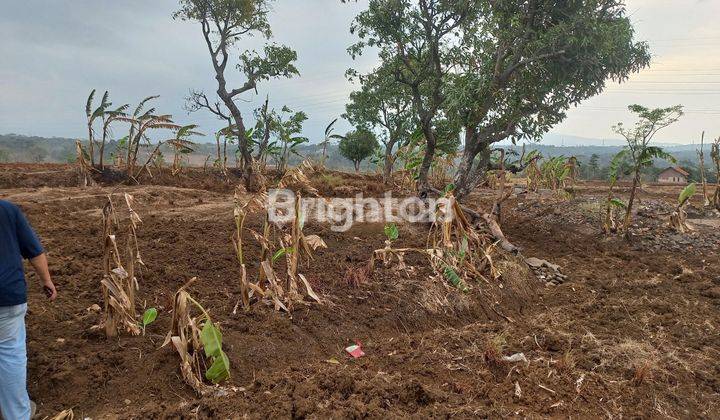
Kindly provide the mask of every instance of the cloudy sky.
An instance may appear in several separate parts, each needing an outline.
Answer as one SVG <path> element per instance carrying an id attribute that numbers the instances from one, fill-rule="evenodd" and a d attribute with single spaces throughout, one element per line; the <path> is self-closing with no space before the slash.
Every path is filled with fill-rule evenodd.
<path id="1" fill-rule="evenodd" d="M 66 137 L 84 137 L 84 104 L 90 89 L 109 90 L 114 104 L 134 103 L 153 93 L 162 95 L 156 104 L 159 111 L 172 114 L 179 123 L 197 123 L 208 134 L 221 126 L 212 116 L 203 112 L 188 115 L 183 109 L 184 98 L 191 88 L 214 92 L 211 66 L 198 25 L 172 20 L 171 14 L 177 7 L 176 0 L 71 1 L 24 0 L 0 0 L 0 133 Z M 720 29 L 717 21 L 720 11 L 720 0 L 627 0 L 627 7 L 636 28 L 638 39 L 650 41 L 654 58 L 652 66 L 621 85 L 609 85 L 605 92 L 569 112 L 567 120 L 553 130 L 555 135 L 572 135 L 599 139 L 615 137 L 609 128 L 618 121 L 630 121 L 625 107 L 632 102 L 651 106 L 686 105 L 686 114 L 679 123 L 658 135 L 658 141 L 681 143 L 696 142 L 703 129 L 712 137 L 720 135 Z M 365 2 L 343 6 L 338 0 L 276 0 L 271 17 L 275 41 L 296 48 L 301 77 L 263 83 L 257 94 L 244 95 L 246 114 L 257 106 L 269 91 L 271 103 L 278 108 L 285 105 L 306 111 L 310 117 L 305 126 L 305 134 L 315 141 L 320 138 L 326 124 L 341 114 L 352 86 L 343 77 L 348 66 L 366 70 L 374 65 L 374 57 L 365 57 L 354 63 L 345 50 L 355 40 L 348 32 L 349 23 Z M 249 48 L 257 48 L 259 39 L 242 45 Z M 230 81 L 240 83 L 242 79 L 230 77 Z"/>

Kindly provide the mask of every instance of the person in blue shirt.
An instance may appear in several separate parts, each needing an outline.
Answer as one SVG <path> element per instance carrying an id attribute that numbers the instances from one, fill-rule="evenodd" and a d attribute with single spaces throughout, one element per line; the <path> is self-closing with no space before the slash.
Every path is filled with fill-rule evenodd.
<path id="1" fill-rule="evenodd" d="M 25 316 L 27 309 L 27 288 L 24 274 L 23 259 L 28 259 L 42 282 L 45 293 L 52 302 L 58 295 L 50 275 L 47 258 L 38 238 L 20 209 L 8 201 L 0 200 L 0 409 L 1 417 L 8 420 L 28 420 L 34 413 L 34 405 L 29 399 L 26 382 L 27 370 L 27 356 L 25 338 Z"/>

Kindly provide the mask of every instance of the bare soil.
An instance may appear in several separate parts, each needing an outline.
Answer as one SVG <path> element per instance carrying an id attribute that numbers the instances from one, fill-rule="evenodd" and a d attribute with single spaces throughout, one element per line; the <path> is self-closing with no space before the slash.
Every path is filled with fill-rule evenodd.
<path id="1" fill-rule="evenodd" d="M 301 305 L 290 317 L 258 302 L 247 312 L 232 313 L 239 299 L 238 270 L 230 240 L 232 229 L 232 190 L 236 180 L 197 170 L 175 177 L 159 174 L 143 185 L 100 179 L 100 186 L 79 189 L 73 167 L 58 165 L 0 165 L 0 196 L 21 206 L 45 244 L 60 298 L 48 304 L 33 273 L 29 273 L 29 390 L 44 417 L 72 407 L 79 418 L 271 418 L 507 417 L 633 417 L 720 418 L 720 266 L 717 215 L 700 209 L 697 196 L 689 218 L 696 231 L 679 236 L 668 229 L 662 211 L 672 205 L 678 193 L 674 188 L 647 186 L 642 194 L 632 243 L 600 234 L 600 206 L 606 192 L 600 183 L 581 184 L 573 198 L 515 196 L 504 208 L 503 228 L 509 240 L 523 248 L 523 254 L 559 264 L 567 279 L 557 287 L 536 278 L 519 257 L 496 255 L 502 277 L 494 284 L 475 284 L 467 294 L 434 279 L 423 258 L 408 257 L 416 272 L 408 277 L 382 266 L 360 286 L 344 281 L 346 269 L 366 264 L 372 250 L 384 246 L 383 224 L 357 224 L 348 232 L 334 232 L 327 226 L 311 222 L 305 229 L 324 238 L 330 248 L 319 250 L 315 261 L 300 269 L 326 301 L 325 305 Z M 159 308 L 160 315 L 143 336 L 110 339 L 90 328 L 100 321 L 100 313 L 87 309 L 102 302 L 99 284 L 101 273 L 101 209 L 109 193 L 133 193 L 141 216 L 140 249 L 147 266 L 140 276 L 139 303 Z M 173 291 L 194 275 L 200 280 L 190 290 L 220 324 L 233 371 L 227 396 L 199 398 L 180 378 L 178 357 L 171 348 L 159 348 L 170 325 Z M 324 196 L 383 193 L 377 176 L 334 173 L 314 175 L 313 182 Z M 419 224 L 401 225 L 398 246 L 424 246 L 428 227 Z M 487 210 L 495 193 L 479 189 L 465 204 Z M 259 246 L 247 235 L 250 276 L 256 275 Z M 367 356 L 351 360 L 342 349 L 359 340 Z M 504 362 L 501 357 L 523 352 L 528 362 Z M 247 226 L 258 231 L 262 215 L 253 214 Z"/>

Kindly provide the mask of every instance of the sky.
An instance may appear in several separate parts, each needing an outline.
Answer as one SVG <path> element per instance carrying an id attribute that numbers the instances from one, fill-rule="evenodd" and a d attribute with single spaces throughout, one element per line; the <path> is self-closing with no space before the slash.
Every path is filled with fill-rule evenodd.
<path id="1" fill-rule="evenodd" d="M 173 20 L 171 16 L 177 5 L 177 0 L 125 0 L 120 2 L 83 0 L 63 1 L 31 0 L 0 0 L 0 133 L 79 138 L 86 136 L 84 108 L 87 96 L 92 89 L 110 92 L 112 104 L 135 103 L 148 95 L 161 95 L 155 104 L 159 112 L 171 114 L 179 124 L 197 123 L 203 132 L 210 134 L 223 125 L 210 114 L 202 111 L 188 115 L 183 106 L 190 88 L 214 93 L 212 66 L 198 24 Z M 636 74 L 623 84 L 609 83 L 603 93 L 570 110 L 566 120 L 554 128 L 548 138 L 554 142 L 566 136 L 588 137 L 588 144 L 598 144 L 601 139 L 618 138 L 610 129 L 617 122 L 633 122 L 626 105 L 636 103 L 652 107 L 684 104 L 686 113 L 679 122 L 659 133 L 656 138 L 659 142 L 688 144 L 699 141 L 701 131 L 706 130 L 706 139 L 720 136 L 720 27 L 720 0 L 627 0 L 627 8 L 636 29 L 637 40 L 649 41 L 653 57 L 651 67 Z M 275 42 L 290 46 L 298 52 L 299 77 L 262 82 L 257 92 L 248 92 L 242 97 L 241 108 L 248 117 L 269 92 L 271 105 L 278 109 L 285 105 L 308 114 L 303 133 L 314 142 L 322 139 L 325 125 L 342 114 L 353 85 L 345 79 L 344 72 L 351 67 L 361 70 L 370 70 L 377 60 L 371 53 L 353 62 L 345 49 L 357 39 L 348 32 L 352 19 L 366 4 L 365 0 L 343 5 L 339 0 L 275 0 L 270 17 Z M 262 39 L 253 38 L 238 45 L 245 50 L 262 47 Z M 237 72 L 228 72 L 229 86 L 240 85 L 243 81 Z M 349 124 L 341 121 L 337 126 L 338 133 L 350 129 Z M 124 135 L 124 128 L 117 128 L 116 138 Z"/>

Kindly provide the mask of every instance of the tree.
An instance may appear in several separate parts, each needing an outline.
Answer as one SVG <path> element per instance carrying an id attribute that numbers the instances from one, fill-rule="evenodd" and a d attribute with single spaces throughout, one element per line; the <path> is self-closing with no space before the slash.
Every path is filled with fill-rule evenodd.
<path id="1" fill-rule="evenodd" d="M 154 117 L 155 109 L 153 106 L 145 111 L 145 105 L 150 101 L 158 98 L 159 96 L 149 96 L 141 100 L 131 116 L 117 118 L 117 119 L 130 123 L 129 133 L 126 139 L 127 148 L 126 169 L 127 174 L 132 176 L 134 167 L 137 161 L 137 157 L 141 141 L 145 132 L 139 133 L 143 121 L 147 121 Z"/>
<path id="2" fill-rule="evenodd" d="M 713 204 L 716 209 L 720 212 L 720 137 L 718 137 L 711 146 L 711 158 L 713 162 L 715 168 L 716 180 L 716 185 L 715 192 L 713 196 Z"/>
<path id="3" fill-rule="evenodd" d="M 348 133 L 340 140 L 339 147 L 340 154 L 344 157 L 353 162 L 355 171 L 358 172 L 362 161 L 372 155 L 379 144 L 374 134 L 368 130 L 363 128 L 359 128 L 354 131 Z"/>
<path id="4" fill-rule="evenodd" d="M 636 190 L 640 182 L 641 171 L 653 165 L 653 158 L 659 158 L 669 160 L 674 163 L 674 158 L 659 147 L 649 145 L 650 142 L 659 131 L 675 122 L 683 115 L 682 106 L 678 105 L 671 107 L 650 109 L 640 105 L 631 105 L 627 108 L 637 116 L 638 120 L 632 128 L 626 128 L 622 122 L 613 127 L 613 131 L 624 137 L 627 143 L 628 156 L 632 164 L 633 181 L 627 206 L 623 225 L 626 239 L 630 239 L 629 226 L 630 228 L 632 209 L 636 194 Z"/>
<path id="5" fill-rule="evenodd" d="M 258 149 L 255 159 L 264 163 L 267 155 L 267 150 L 270 138 L 273 131 L 273 127 L 277 116 L 274 110 L 269 110 L 269 95 L 268 95 L 262 107 L 258 108 L 254 112 L 256 123 L 253 133 L 253 137 Z"/>
<path id="6" fill-rule="evenodd" d="M 540 139 L 551 127 L 564 119 L 567 108 L 600 92 L 608 79 L 623 81 L 630 73 L 646 66 L 650 58 L 646 44 L 633 42 L 633 30 L 621 0 L 521 2 L 510 0 L 484 0 L 447 2 L 423 0 L 418 2 L 387 0 L 371 0 L 368 10 L 359 15 L 353 26 L 363 40 L 350 49 L 353 54 L 367 46 L 378 47 L 383 64 L 391 67 L 397 80 L 407 86 L 411 93 L 414 111 L 422 126 L 428 145 L 420 173 L 419 185 L 426 184 L 426 172 L 435 149 L 435 139 L 432 120 L 441 116 L 459 121 L 464 129 L 463 155 L 454 180 L 457 196 L 466 195 L 479 181 L 488 169 L 491 144 L 506 139 Z"/>
<path id="7" fill-rule="evenodd" d="M 365 76 L 357 75 L 361 85 L 361 89 L 350 94 L 350 102 L 346 106 L 346 112 L 344 116 L 351 124 L 369 129 L 382 128 L 383 134 L 380 138 L 384 148 L 384 159 L 383 180 L 386 185 L 390 182 L 397 151 L 394 146 L 402 147 L 409 139 L 414 123 L 412 116 L 412 101 L 407 89 L 401 84 L 397 83 L 392 73 L 384 66 Z M 358 73 L 350 72 L 351 76 Z"/>
<path id="8" fill-rule="evenodd" d="M 489 1 L 477 1 L 470 17 L 461 23 L 462 41 L 456 46 L 449 46 L 458 70 L 448 75 L 446 108 L 449 118 L 458 119 L 464 128 L 464 151 L 454 180 L 458 197 L 468 194 L 485 174 L 488 165 L 477 156 L 483 156 L 493 143 L 509 138 L 514 141 L 522 139 L 538 140 L 555 125 L 563 120 L 567 109 L 601 92 L 607 80 L 621 81 L 649 64 L 650 57 L 647 44 L 633 41 L 634 32 L 622 1 L 604 0 L 569 2 L 549 1 L 545 2 Z"/>
<path id="9" fill-rule="evenodd" d="M 172 168 L 172 174 L 175 175 L 181 171 L 181 155 L 184 154 L 192 153 L 196 144 L 189 139 L 194 136 L 201 136 L 205 135 L 194 130 L 198 127 L 196 124 L 191 124 L 180 127 L 175 134 L 174 138 L 166 140 L 165 143 L 171 146 L 174 151 L 174 156 Z"/>
<path id="10" fill-rule="evenodd" d="M 27 153 L 30 157 L 33 162 L 39 163 L 45 161 L 46 157 L 47 157 L 48 153 L 42 146 L 36 144 L 29 147 Z"/>
<path id="11" fill-rule="evenodd" d="M 226 72 L 231 50 L 242 38 L 258 34 L 268 40 L 271 36 L 271 29 L 267 18 L 269 10 L 268 0 L 180 0 L 180 9 L 174 14 L 174 18 L 189 21 L 195 21 L 200 23 L 204 40 L 211 58 L 217 84 L 216 92 L 219 100 L 212 103 L 202 91 L 192 91 L 188 100 L 188 109 L 192 111 L 206 109 L 235 128 L 245 176 L 246 187 L 253 190 L 257 188 L 252 171 L 252 160 L 250 139 L 246 137 L 246 129 L 243 117 L 236 103 L 239 95 L 256 89 L 258 82 L 279 77 L 290 77 L 299 73 L 294 64 L 297 57 L 296 52 L 287 47 L 274 44 L 265 44 L 263 55 L 253 51 L 245 51 L 241 53 L 236 67 L 243 75 L 245 79 L 243 84 L 235 88 L 227 87 Z"/>
<path id="12" fill-rule="evenodd" d="M 127 138 L 127 156 L 126 169 L 127 175 L 133 178 L 140 176 L 157 153 L 164 142 L 160 141 L 152 151 L 146 161 L 137 172 L 135 171 L 140 147 L 143 142 L 148 146 L 152 146 L 150 140 L 147 136 L 148 130 L 166 129 L 175 131 L 179 130 L 181 126 L 173 122 L 171 115 L 155 115 L 155 108 L 144 109 L 147 102 L 159 96 L 151 96 L 143 99 L 134 111 L 132 116 L 115 116 L 116 120 L 130 123 L 130 129 Z"/>
<path id="13" fill-rule="evenodd" d="M 8 162 L 10 159 L 10 155 L 8 151 L 4 149 L 0 149 L 0 162 Z"/>
<path id="14" fill-rule="evenodd" d="M 349 48 L 350 54 L 355 58 L 367 47 L 379 50 L 379 56 L 383 66 L 401 84 L 407 89 L 412 100 L 412 110 L 421 127 L 426 144 L 422 161 L 420 165 L 417 186 L 422 195 L 428 188 L 428 175 L 435 153 L 437 138 L 433 126 L 436 118 L 442 115 L 442 108 L 445 102 L 445 83 L 448 75 L 455 64 L 451 59 L 451 51 L 449 46 L 458 41 L 458 28 L 468 17 L 472 11 L 471 2 L 467 0 L 453 1 L 420 0 L 417 4 L 406 0 L 370 0 L 368 8 L 356 17 L 351 27 L 351 32 L 357 33 L 361 40 Z"/>
<path id="15" fill-rule="evenodd" d="M 600 168 L 599 167 L 599 155 L 595 153 L 593 153 L 590 158 L 588 165 L 589 173 L 590 171 L 588 179 L 595 179 L 597 176 Z"/>

